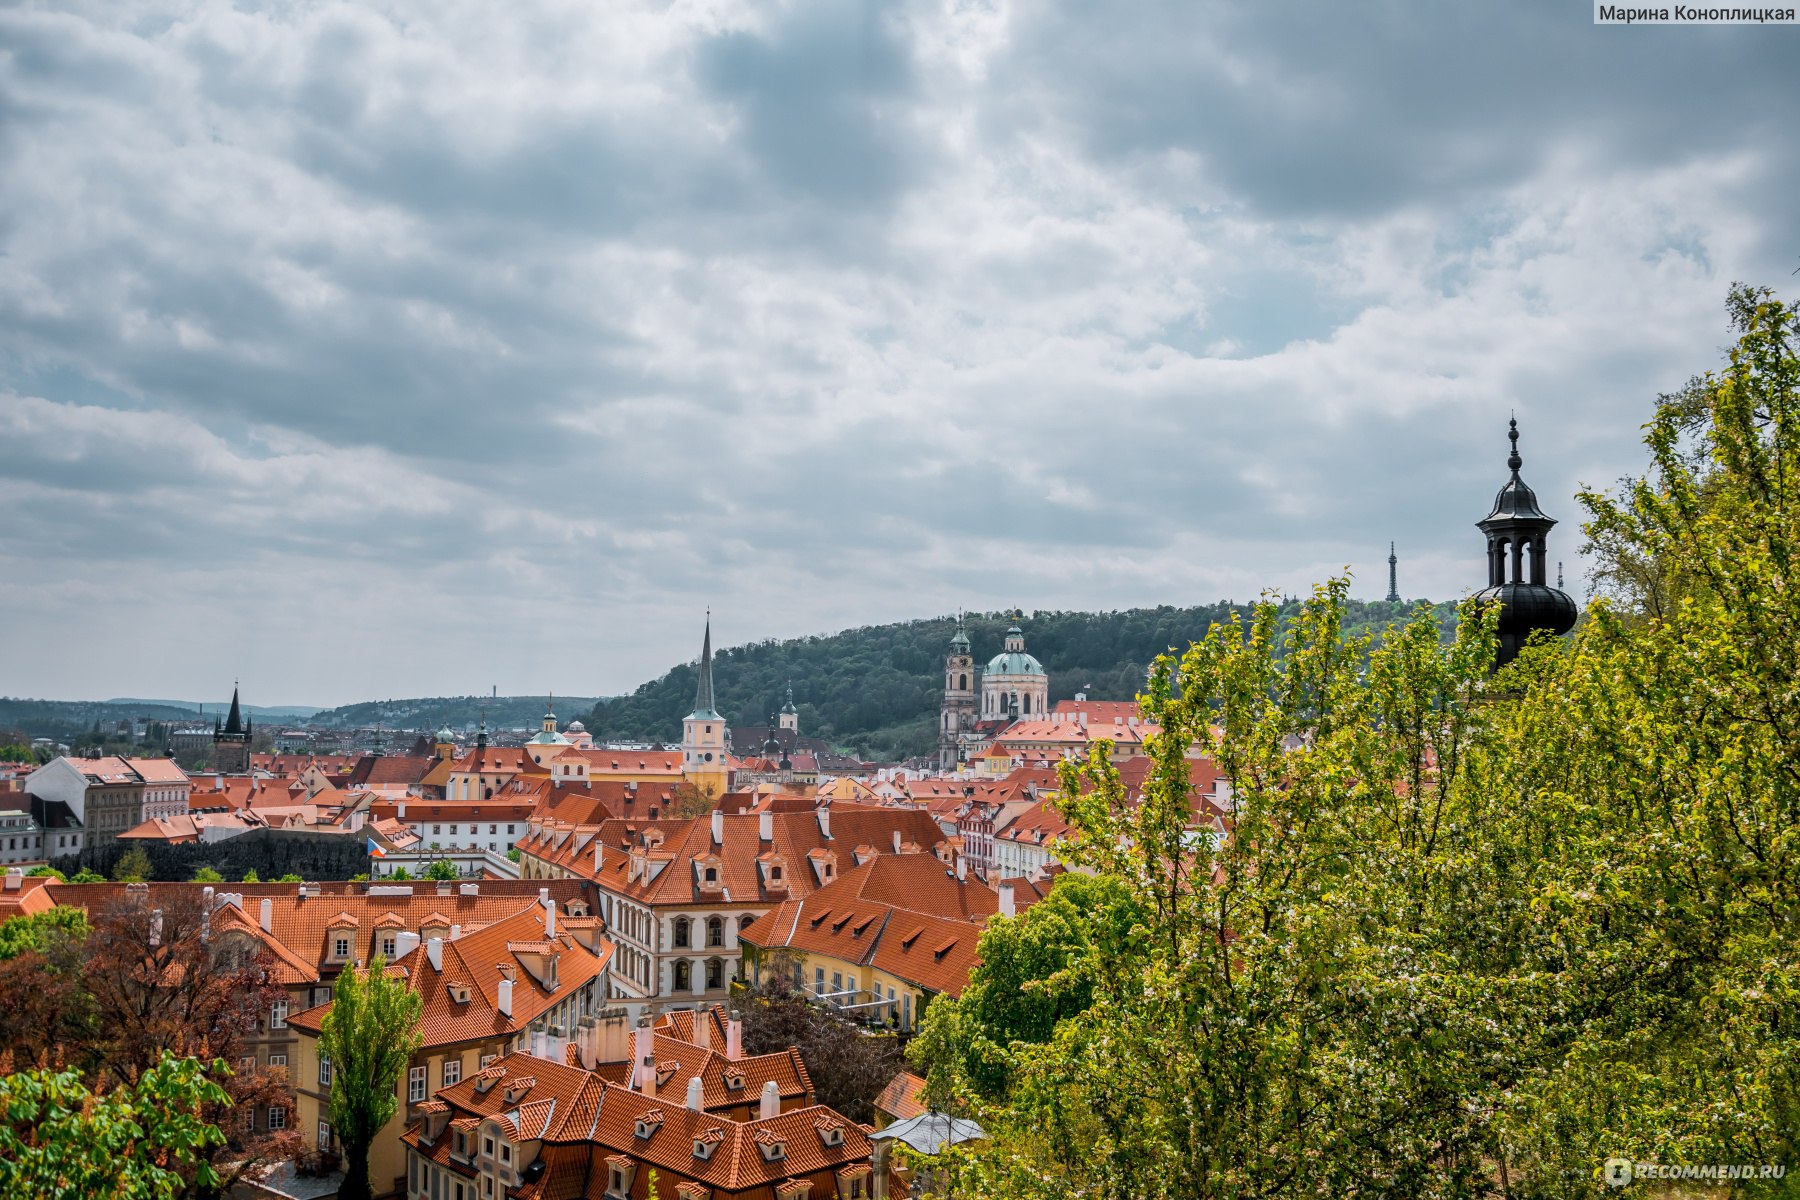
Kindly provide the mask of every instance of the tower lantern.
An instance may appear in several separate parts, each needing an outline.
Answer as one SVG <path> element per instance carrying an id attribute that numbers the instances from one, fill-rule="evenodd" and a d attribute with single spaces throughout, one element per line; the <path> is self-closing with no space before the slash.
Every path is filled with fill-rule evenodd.
<path id="1" fill-rule="evenodd" d="M 1511 449 L 1507 462 L 1512 475 L 1496 496 L 1492 512 L 1477 525 L 1487 537 L 1488 587 L 1476 595 L 1480 601 L 1498 601 L 1501 607 L 1498 624 L 1499 646 L 1496 666 L 1504 666 L 1514 660 L 1534 631 L 1543 630 L 1558 636 L 1572 629 L 1578 612 L 1572 598 L 1547 582 L 1547 533 L 1557 522 L 1542 512 L 1531 488 L 1522 481 L 1516 418 L 1509 426 Z"/>

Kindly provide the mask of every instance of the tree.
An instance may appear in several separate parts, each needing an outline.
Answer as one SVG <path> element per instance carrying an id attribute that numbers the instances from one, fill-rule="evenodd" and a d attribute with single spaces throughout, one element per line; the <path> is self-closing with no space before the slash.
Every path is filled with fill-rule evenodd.
<path id="1" fill-rule="evenodd" d="M 378 954 L 365 970 L 350 966 L 341 973 L 329 1009 L 322 1017 L 317 1051 L 333 1064 L 330 1100 L 331 1124 L 344 1149 L 346 1177 L 338 1195 L 346 1200 L 366 1200 L 371 1194 L 368 1172 L 369 1145 L 398 1109 L 398 1081 L 423 1040 L 417 1028 L 423 1005 L 419 994 L 409 989 L 403 972 L 388 973 L 386 960 Z"/>
<path id="2" fill-rule="evenodd" d="M 106 882 L 106 877 L 94 871 L 85 868 L 78 871 L 69 881 L 75 883 L 91 883 Z"/>
<path id="3" fill-rule="evenodd" d="M 257 883 L 261 882 L 259 874 L 253 867 L 244 871 L 241 882 L 248 884 Z"/>
<path id="4" fill-rule="evenodd" d="M 91 1197 L 143 1200 L 171 1195 L 182 1189 L 190 1178 L 204 1188 L 217 1187 L 218 1179 L 205 1155 L 226 1141 L 223 1134 L 204 1114 L 226 1102 L 225 1092 L 211 1076 L 225 1072 L 223 1062 L 206 1069 L 196 1060 L 166 1056 L 131 1085 L 114 1087 L 95 1096 L 76 1072 L 34 1070 L 0 1077 L 0 1194 L 49 1200 L 86 1200 Z"/>
<path id="5" fill-rule="evenodd" d="M 461 878 L 461 872 L 452 860 L 441 858 L 432 862 L 426 870 L 423 877 L 428 880 L 445 881 L 452 881 Z"/>
<path id="6" fill-rule="evenodd" d="M 11 917 L 0 923 L 0 960 L 7 960 L 29 951 L 43 953 L 54 943 L 66 940 L 82 941 L 87 936 L 88 926 L 85 913 L 82 909 L 58 906 L 45 912 Z"/>
<path id="7" fill-rule="evenodd" d="M 790 1047 L 798 1049 L 813 1084 L 816 1100 L 861 1123 L 873 1121 L 873 1101 L 904 1063 L 897 1038 L 891 1035 L 865 1033 L 852 1023 L 809 1003 L 792 983 L 783 955 L 775 954 L 760 984 L 741 993 L 743 1047 L 747 1054 L 779 1053 Z"/>
<path id="8" fill-rule="evenodd" d="M 241 930 L 221 934 L 195 888 L 159 895 L 154 905 L 146 898 L 127 895 L 90 911 L 90 930 L 78 973 L 82 996 L 91 1016 L 91 1034 L 66 1050 L 99 1076 L 132 1085 L 167 1054 L 239 1063 L 272 1003 L 285 997 L 285 991 L 270 981 L 272 961 L 265 947 Z M 302 1142 L 297 1129 L 256 1132 L 241 1120 L 252 1108 L 293 1107 L 284 1069 L 245 1065 L 221 1081 L 228 1102 L 204 1111 L 226 1133 L 226 1143 L 207 1149 L 205 1157 L 217 1167 L 227 1163 L 218 1188 L 197 1187 L 203 1196 L 230 1190 L 238 1180 L 269 1162 L 293 1156 Z"/>
<path id="9" fill-rule="evenodd" d="M 112 879 L 116 882 L 143 882 L 153 877 L 153 867 L 147 853 L 142 846 L 132 845 L 113 866 Z"/>
<path id="10" fill-rule="evenodd" d="M 40 865 L 31 868 L 25 872 L 27 877 L 48 877 L 66 882 L 67 878 L 62 871 L 47 865 Z"/>
<path id="11" fill-rule="evenodd" d="M 671 819 L 689 819 L 708 815 L 715 806 L 717 798 L 690 781 L 684 780 L 674 786 L 674 797 L 665 815 Z"/>
<path id="12" fill-rule="evenodd" d="M 1053 1037 L 1058 1022 L 1085 1011 L 1091 1002 L 1098 964 L 1117 958 L 1147 914 L 1116 879 L 1068 872 L 1057 879 L 1048 896 L 1014 919 L 994 918 L 981 932 L 979 962 L 960 998 L 940 997 L 930 1005 L 919 1034 L 908 1048 L 908 1055 L 931 1075 L 932 1093 L 948 1104 L 959 1087 L 970 1087 L 987 1099 L 1003 1098 L 1011 1082 L 1013 1043 L 1043 1043 Z"/>
<path id="13" fill-rule="evenodd" d="M 296 883 L 303 882 L 302 877 L 298 874 L 290 872 L 291 873 L 285 873 L 279 878 L 278 882 L 287 883 Z"/>
<path id="14" fill-rule="evenodd" d="M 191 881 L 201 883 L 217 883 L 224 882 L 224 876 L 215 869 L 208 865 L 201 865 L 193 874 Z"/>

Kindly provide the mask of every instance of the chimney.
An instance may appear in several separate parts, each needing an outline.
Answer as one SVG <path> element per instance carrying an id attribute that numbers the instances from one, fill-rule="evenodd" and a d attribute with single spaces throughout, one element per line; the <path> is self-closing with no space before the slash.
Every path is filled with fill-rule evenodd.
<path id="1" fill-rule="evenodd" d="M 773 836 L 773 811 L 764 809 L 759 815 L 759 840 L 766 842 L 772 842 Z"/>
<path id="2" fill-rule="evenodd" d="M 441 938 L 433 937 L 426 942 L 427 956 L 433 971 L 442 971 L 443 942 Z"/>
<path id="3" fill-rule="evenodd" d="M 272 899 L 264 897 L 260 903 L 260 915 L 259 920 L 260 928 L 266 933 L 272 932 L 272 919 L 273 903 Z"/>
<path id="4" fill-rule="evenodd" d="M 686 1106 L 689 1110 L 698 1113 L 703 1111 L 703 1103 L 704 1087 L 700 1076 L 695 1076 L 690 1078 L 687 1090 L 687 1097 Z"/>
<path id="5" fill-rule="evenodd" d="M 702 1008 L 695 1011 L 694 1035 L 693 1040 L 694 1044 L 703 1051 L 710 1051 L 711 1008 Z"/>
<path id="6" fill-rule="evenodd" d="M 461 928 L 460 924 L 452 924 L 449 929 L 449 940 L 453 942 L 459 939 L 461 935 Z"/>
<path id="7" fill-rule="evenodd" d="M 821 837 L 827 840 L 831 840 L 830 823 L 830 806 L 826 804 L 819 807 L 816 811 Z"/>
<path id="8" fill-rule="evenodd" d="M 652 1029 L 649 1015 L 640 1015 L 635 1033 L 634 1060 L 637 1065 L 633 1088 L 648 1095 L 654 1093 L 656 1085 L 656 1070 Z"/>
<path id="9" fill-rule="evenodd" d="M 513 981 L 509 979 L 503 979 L 498 983 L 496 1007 L 499 1013 L 503 1016 L 510 1018 L 512 1014 L 513 1004 Z M 432 945 L 440 945 L 437 939 L 433 939 Z"/>
<path id="10" fill-rule="evenodd" d="M 780 1116 L 780 1096 L 778 1084 L 772 1079 L 765 1083 L 761 1094 L 759 1116 L 760 1120 Z"/>
<path id="11" fill-rule="evenodd" d="M 404 820 L 405 816 L 405 802 L 402 800 L 397 803 L 396 820 Z"/>
<path id="12" fill-rule="evenodd" d="M 743 1058 L 742 1043 L 742 1024 L 740 1015 L 733 1009 L 729 1015 L 726 1023 L 727 1035 L 726 1055 L 727 1059 L 735 1061 Z"/>
<path id="13" fill-rule="evenodd" d="M 959 882 L 966 881 L 967 875 L 966 858 L 959 853 L 956 858 L 956 875 Z"/>
<path id="14" fill-rule="evenodd" d="M 20 890 L 22 886 L 23 868 L 12 867 L 6 869 L 4 888 L 9 891 Z"/>
<path id="15" fill-rule="evenodd" d="M 892 836 L 893 852 L 897 855 L 901 853 L 902 841 L 902 832 L 898 829 L 894 829 Z"/>
<path id="16" fill-rule="evenodd" d="M 1087 730 L 1089 722 L 1088 714 L 1085 710 L 1079 713 L 1079 722 L 1080 726 L 1083 730 Z"/>
<path id="17" fill-rule="evenodd" d="M 999 884 L 998 890 L 999 902 L 999 916 L 1012 917 L 1016 915 L 1014 885 L 1008 881 L 1004 881 Z"/>
<path id="18" fill-rule="evenodd" d="M 724 815 L 721 809 L 715 808 L 711 814 L 711 830 L 712 842 L 716 845 L 723 845 Z"/>
<path id="19" fill-rule="evenodd" d="M 420 934 L 403 930 L 396 934 L 394 959 L 398 959 L 415 950 L 420 945 Z"/>

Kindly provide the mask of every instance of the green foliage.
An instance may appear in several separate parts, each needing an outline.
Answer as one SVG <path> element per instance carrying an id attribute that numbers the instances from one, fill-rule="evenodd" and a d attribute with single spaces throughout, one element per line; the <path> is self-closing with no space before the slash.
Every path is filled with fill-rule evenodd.
<path id="1" fill-rule="evenodd" d="M 260 874 L 253 868 L 244 871 L 240 882 L 247 883 L 261 883 Z"/>
<path id="2" fill-rule="evenodd" d="M 1128 805 L 1104 750 L 1063 776 L 1073 865 L 1120 885 L 1141 914 L 1128 938 L 1041 956 L 1044 981 L 1086 980 L 1086 1006 L 1054 1015 L 1051 1036 L 982 1043 L 933 1011 L 920 1044 L 936 1090 L 983 1122 L 993 1140 L 949 1155 L 952 1190 L 969 1196 L 1238 1197 L 1254 1195 L 1601 1196 L 1598 1167 L 1610 1155 L 1669 1163 L 1792 1163 L 1800 1149 L 1800 787 L 1791 755 L 1800 719 L 1800 476 L 1786 468 L 1800 451 L 1800 379 L 1794 311 L 1766 299 L 1750 306 L 1728 370 L 1701 385 L 1701 430 L 1692 404 L 1664 403 L 1649 431 L 1652 472 L 1616 496 L 1586 495 L 1596 532 L 1680 583 L 1625 621 L 1602 601 L 1569 640 L 1539 642 L 1494 676 L 1494 613 L 1465 609 L 1450 645 L 1423 610 L 1372 647 L 1344 635 L 1344 582 L 1322 587 L 1291 622 L 1267 605 L 1155 666 L 1144 705 L 1161 729 L 1141 803 Z M 1196 744 L 1217 760 L 1233 789 L 1233 835 L 1220 850 L 1189 836 L 1186 754 Z M 996 951 L 1020 941 L 1018 921 L 995 937 Z M 1789 1184 L 1744 1184 L 1744 1195 L 1773 1195 Z"/>
<path id="3" fill-rule="evenodd" d="M 928 752 L 934 747 L 944 659 L 956 622 L 947 617 L 848 630 L 834 635 L 757 643 L 715 651 L 715 689 L 720 709 L 734 725 L 761 726 L 779 709 L 791 680 L 802 732 L 875 759 L 890 760 Z M 1028 648 L 1050 672 L 1050 700 L 1065 699 L 1084 689 L 1092 699 L 1132 699 L 1142 685 L 1148 664 L 1158 655 L 1198 637 L 1242 607 L 1224 602 L 1188 608 L 1164 607 L 1105 613 L 1038 611 L 1025 622 Z M 681 666 L 625 696 L 598 702 L 586 720 L 595 737 L 651 741 L 676 739 L 696 692 L 697 662 Z M 1004 613 L 970 614 L 966 623 L 978 665 L 1000 650 L 1010 618 Z M 1404 609 L 1384 602 L 1346 601 L 1345 622 L 1349 630 L 1377 632 Z M 1440 604 L 1432 610 L 1447 633 L 1454 620 L 1454 606 Z M 1298 612 L 1297 600 L 1282 604 L 1284 619 Z"/>
<path id="4" fill-rule="evenodd" d="M 399 881 L 410 880 L 414 878 L 410 871 L 404 866 L 396 868 L 388 877 L 392 880 Z"/>
<path id="5" fill-rule="evenodd" d="M 203 865 L 195 870 L 190 882 L 213 883 L 224 882 L 224 876 L 210 866 Z"/>
<path id="6" fill-rule="evenodd" d="M 10 960 L 27 951 L 47 952 L 55 942 L 62 940 L 80 941 L 87 936 L 88 926 L 84 909 L 60 906 L 41 913 L 11 917 L 0 923 L 0 961 Z"/>
<path id="7" fill-rule="evenodd" d="M 217 1176 L 203 1155 L 207 1148 L 224 1144 L 224 1134 L 200 1117 L 201 1105 L 223 1105 L 229 1097 L 197 1060 L 165 1055 L 159 1064 L 142 1074 L 134 1086 L 118 1086 L 95 1097 L 75 1072 L 25 1071 L 0 1078 L 0 1195 L 68 1200 L 108 1197 L 117 1200 L 148 1200 L 172 1195 L 186 1188 L 189 1179 L 204 1189 L 218 1184 Z M 227 1070 L 222 1062 L 213 1064 L 212 1073 L 222 1075 Z"/>
<path id="8" fill-rule="evenodd" d="M 441 858 L 432 862 L 424 873 L 424 878 L 428 880 L 443 881 L 451 881 L 461 878 L 461 873 L 455 863 L 448 859 Z"/>
<path id="9" fill-rule="evenodd" d="M 283 883 L 296 883 L 303 882 L 303 877 L 296 873 L 283 873 L 277 881 Z"/>
<path id="10" fill-rule="evenodd" d="M 89 883 L 106 882 L 105 876 L 89 869 L 81 869 L 68 880 L 73 883 Z"/>
<path id="11" fill-rule="evenodd" d="M 142 882 L 153 878 L 153 868 L 148 855 L 143 847 L 135 845 L 127 850 L 114 865 L 111 878 L 116 882 Z"/>
<path id="12" fill-rule="evenodd" d="M 507 858 L 512 862 L 517 863 L 521 861 L 522 853 L 516 846 L 507 850 Z"/>
<path id="13" fill-rule="evenodd" d="M 35 762 L 36 758 L 29 744 L 22 742 L 17 742 L 0 745 L 0 762 L 23 763 L 30 763 Z"/>
<path id="14" fill-rule="evenodd" d="M 339 976 L 330 1009 L 322 1018 L 318 1049 L 333 1065 L 330 1101 L 331 1125 L 345 1149 L 346 1177 L 339 1194 L 347 1200 L 365 1200 L 369 1196 L 368 1155 L 370 1143 L 393 1116 L 398 1106 L 397 1086 L 403 1072 L 423 1041 L 417 1029 L 423 1002 L 401 975 L 387 975 L 385 958 L 377 954 L 366 970 L 348 966 Z"/>
<path id="15" fill-rule="evenodd" d="M 1048 1042 L 1060 1021 L 1085 1011 L 1091 1002 L 1097 965 L 1118 958 L 1147 914 L 1118 879 L 1069 873 L 1059 877 L 1048 896 L 1014 919 L 993 918 L 981 934 L 978 965 L 960 999 L 941 997 L 932 1002 L 919 1035 L 908 1048 L 909 1057 L 928 1070 L 931 1094 L 947 1101 L 962 1087 L 972 1088 L 985 1099 L 1002 1099 L 1011 1085 L 1013 1044 Z"/>
<path id="16" fill-rule="evenodd" d="M 45 865 L 38 865 L 24 872 L 27 877 L 49 877 L 66 882 L 68 878 L 59 869 Z"/>

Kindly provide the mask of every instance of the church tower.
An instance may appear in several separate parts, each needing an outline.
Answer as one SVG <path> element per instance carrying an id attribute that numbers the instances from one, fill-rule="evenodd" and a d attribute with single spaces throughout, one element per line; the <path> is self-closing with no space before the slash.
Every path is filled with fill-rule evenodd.
<path id="1" fill-rule="evenodd" d="M 787 685 L 785 702 L 780 710 L 779 719 L 779 729 L 798 735 L 798 711 L 794 702 L 791 681 Z"/>
<path id="2" fill-rule="evenodd" d="M 710 635 L 710 617 L 707 619 L 694 709 L 684 721 L 682 746 L 684 776 L 704 794 L 716 800 L 728 787 L 728 757 L 725 722 L 715 706 Z"/>
<path id="3" fill-rule="evenodd" d="M 1521 480 L 1517 420 L 1510 421 L 1509 437 L 1513 446 L 1507 462 L 1512 475 L 1497 495 L 1492 512 L 1477 525 L 1487 537 L 1489 586 L 1477 594 L 1476 600 L 1500 602 L 1497 667 L 1510 663 L 1535 631 L 1544 630 L 1558 636 L 1571 630 L 1578 611 L 1571 597 L 1547 582 L 1547 533 L 1557 522 L 1539 510 L 1534 491 Z"/>
<path id="4" fill-rule="evenodd" d="M 981 720 L 1008 722 L 1019 719 L 1042 719 L 1047 713 L 1048 676 L 1041 663 L 1025 650 L 1025 640 L 1021 625 L 1022 613 L 1015 609 L 1012 624 L 1006 633 L 1003 652 L 989 661 L 981 678 Z"/>
<path id="5" fill-rule="evenodd" d="M 973 729 L 976 719 L 975 675 L 969 640 L 960 616 L 945 662 L 945 681 L 940 720 L 939 741 L 939 770 L 946 773 L 955 771 L 959 765 L 961 736 Z"/>
<path id="6" fill-rule="evenodd" d="M 242 718 L 238 689 L 235 683 L 228 716 L 222 726 L 216 724 L 213 737 L 214 769 L 223 774 L 248 774 L 250 767 L 250 743 L 252 732 L 251 724 Z"/>

